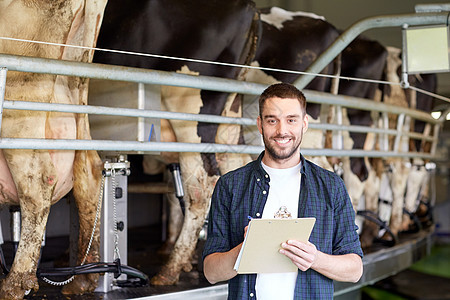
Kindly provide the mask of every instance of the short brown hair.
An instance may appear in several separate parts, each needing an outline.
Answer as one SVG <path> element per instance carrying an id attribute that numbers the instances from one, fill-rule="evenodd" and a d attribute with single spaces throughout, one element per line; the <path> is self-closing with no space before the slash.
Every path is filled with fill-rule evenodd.
<path id="1" fill-rule="evenodd" d="M 293 85 L 288 83 L 278 83 L 271 85 L 265 89 L 259 98 L 259 113 L 262 118 L 262 111 L 266 100 L 270 98 L 276 97 L 281 98 L 289 98 L 298 99 L 299 102 L 304 114 L 306 113 L 306 99 L 303 93 L 299 90 Z"/>

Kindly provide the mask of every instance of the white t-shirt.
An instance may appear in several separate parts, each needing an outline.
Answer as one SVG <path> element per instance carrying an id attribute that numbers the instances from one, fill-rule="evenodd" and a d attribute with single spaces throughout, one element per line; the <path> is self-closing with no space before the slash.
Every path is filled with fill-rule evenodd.
<path id="1" fill-rule="evenodd" d="M 262 163 L 263 168 L 270 175 L 270 186 L 268 198 L 264 208 L 262 218 L 268 219 L 274 218 L 274 214 L 278 211 L 281 206 L 285 206 L 291 214 L 292 218 L 297 218 L 298 214 L 298 206 L 301 174 L 300 171 L 301 164 L 288 169 L 277 169 L 271 168 Z M 291 272 L 287 273 L 271 273 L 257 274 L 256 285 L 256 295 L 258 300 L 288 299 L 290 300 L 294 299 L 294 292 L 297 275 L 298 272 Z"/>

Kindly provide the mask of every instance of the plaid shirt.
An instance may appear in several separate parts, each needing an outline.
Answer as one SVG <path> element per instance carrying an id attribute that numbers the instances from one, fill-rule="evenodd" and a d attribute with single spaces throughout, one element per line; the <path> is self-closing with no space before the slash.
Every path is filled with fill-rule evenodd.
<path id="1" fill-rule="evenodd" d="M 298 217 L 316 217 L 316 222 L 309 240 L 321 251 L 328 254 L 339 255 L 354 253 L 363 256 L 355 222 L 355 213 L 343 181 L 339 176 L 320 167 L 305 159 L 301 155 L 301 185 L 299 198 Z M 213 194 L 209 218 L 207 239 L 203 253 L 203 258 L 212 253 L 228 251 L 243 242 L 244 227 L 248 224 L 248 216 L 256 218 L 261 217 L 268 195 L 270 178 L 261 165 L 261 161 L 264 151 L 257 160 L 224 175 L 218 180 Z M 294 299 L 332 299 L 334 291 L 333 280 L 309 268 L 305 273 L 299 270 L 296 283 L 294 295 Z M 255 285 L 256 279 L 256 274 L 242 274 L 230 279 L 228 283 L 228 299 L 256 299 Z"/>

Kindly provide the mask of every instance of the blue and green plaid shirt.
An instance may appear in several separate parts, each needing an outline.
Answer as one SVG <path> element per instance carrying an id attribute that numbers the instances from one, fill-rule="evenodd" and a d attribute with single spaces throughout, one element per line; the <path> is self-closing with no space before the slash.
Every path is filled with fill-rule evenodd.
<path id="1" fill-rule="evenodd" d="M 309 240 L 321 251 L 328 254 L 339 255 L 354 253 L 363 256 L 355 222 L 355 214 L 345 186 L 341 178 L 335 174 L 318 166 L 301 156 L 301 185 L 299 198 L 298 217 L 316 217 L 316 222 Z M 212 253 L 229 251 L 243 241 L 244 228 L 248 223 L 248 216 L 256 218 L 261 216 L 269 193 L 269 176 L 261 166 L 261 161 L 264 151 L 257 160 L 224 175 L 218 180 L 213 194 L 209 218 L 207 239 L 203 253 L 203 258 Z M 294 299 L 332 299 L 334 291 L 333 280 L 311 269 L 304 272 L 299 270 L 295 288 Z M 228 299 L 256 299 L 255 285 L 256 281 L 256 274 L 242 274 L 230 279 L 228 283 Z"/>

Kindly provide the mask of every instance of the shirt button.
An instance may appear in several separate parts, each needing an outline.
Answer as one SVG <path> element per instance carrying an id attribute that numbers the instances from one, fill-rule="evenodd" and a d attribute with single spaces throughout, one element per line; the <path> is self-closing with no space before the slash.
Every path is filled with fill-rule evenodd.
<path id="1" fill-rule="evenodd" d="M 265 178 L 268 178 L 269 177 L 266 173 L 265 176 Z"/>
<path id="2" fill-rule="evenodd" d="M 260 217 L 260 213 L 256 213 L 256 216 L 259 217 Z"/>
<path id="3" fill-rule="evenodd" d="M 250 297 L 254 297 L 254 293 L 250 293 Z"/>
<path id="4" fill-rule="evenodd" d="M 263 191 L 264 196 L 267 192 L 265 191 Z"/>
<path id="5" fill-rule="evenodd" d="M 257 178 L 258 183 L 260 180 L 260 178 Z"/>

